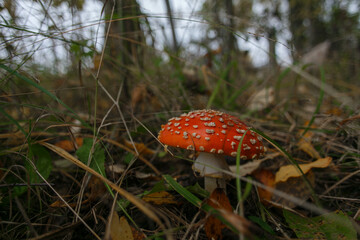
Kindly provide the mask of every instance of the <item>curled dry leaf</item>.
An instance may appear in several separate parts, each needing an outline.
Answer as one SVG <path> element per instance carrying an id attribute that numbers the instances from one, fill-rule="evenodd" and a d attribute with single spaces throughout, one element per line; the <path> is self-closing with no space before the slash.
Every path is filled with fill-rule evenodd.
<path id="1" fill-rule="evenodd" d="M 70 140 L 63 140 L 54 144 L 54 145 L 63 149 L 68 152 L 72 152 L 76 150 L 75 147 L 74 142 L 73 142 Z M 81 147 L 83 144 L 83 138 L 79 137 L 76 137 L 75 139 L 77 147 Z"/>
<path id="2" fill-rule="evenodd" d="M 275 178 L 275 183 L 284 182 L 288 180 L 289 178 L 294 177 L 298 177 L 302 175 L 302 174 L 296 166 L 292 165 L 288 165 L 280 168 L 278 172 L 276 173 Z M 331 157 L 327 157 L 325 158 L 321 158 L 313 162 L 305 164 L 299 164 L 299 167 L 305 175 L 307 173 L 313 168 L 324 168 L 328 167 L 332 160 L 332 158 Z"/>
<path id="3" fill-rule="evenodd" d="M 172 194 L 169 193 L 165 191 L 159 191 L 161 192 L 156 192 L 145 195 L 142 199 L 146 202 L 148 202 L 156 205 L 171 204 L 179 204 L 179 203 Z"/>
<path id="4" fill-rule="evenodd" d="M 110 235 L 112 240 L 134 240 L 132 230 L 125 217 L 123 216 L 119 219 L 117 212 L 113 212 L 110 229 Z"/>
<path id="5" fill-rule="evenodd" d="M 142 143 L 138 143 L 134 142 L 134 144 L 131 142 L 125 139 L 124 138 L 124 142 L 123 142 L 125 146 L 133 150 L 134 150 L 134 146 L 135 146 L 139 154 L 144 155 L 152 155 L 156 152 L 155 151 L 149 148 Z"/>
<path id="6" fill-rule="evenodd" d="M 298 133 L 301 137 L 297 145 L 299 148 L 299 149 L 303 151 L 313 158 L 316 159 L 322 158 L 321 157 L 319 153 L 318 153 L 311 143 L 314 133 L 311 131 L 307 131 L 303 136 L 304 131 L 302 128 Z M 307 127 L 309 122 L 308 120 L 305 124 L 305 127 Z M 312 126 L 314 126 L 313 124 Z"/>
<path id="7" fill-rule="evenodd" d="M 240 174 L 238 175 L 242 176 L 242 177 L 250 174 L 259 168 L 260 164 L 267 159 L 262 159 L 260 160 L 254 160 L 250 162 L 248 162 L 244 164 L 240 165 L 239 170 Z M 231 171 L 232 172 L 236 174 L 236 165 L 231 165 L 233 166 L 229 166 L 229 167 Z"/>
<path id="8" fill-rule="evenodd" d="M 275 175 L 270 171 L 265 169 L 261 169 L 252 174 L 257 180 L 258 181 L 266 186 L 271 188 L 275 188 Z M 263 188 L 257 187 L 258 192 L 260 200 L 265 204 L 266 204 L 271 201 L 271 200 L 273 193 L 273 192 Z"/>
<path id="9" fill-rule="evenodd" d="M 207 204 L 216 209 L 221 210 L 228 212 L 232 212 L 232 207 L 228 198 L 224 192 L 222 188 L 216 188 L 211 194 L 209 199 L 207 200 Z M 204 226 L 206 235 L 207 235 L 208 239 L 222 239 L 222 231 L 226 226 L 226 225 L 222 223 L 219 219 L 212 215 L 210 215 L 207 219 Z"/>
<path id="10" fill-rule="evenodd" d="M 268 170 L 263 169 L 257 172 L 253 175 L 257 180 L 268 187 L 275 189 L 277 191 L 281 191 L 287 195 L 295 197 L 299 199 L 306 200 L 311 196 L 311 191 L 307 185 L 301 177 L 293 177 L 284 182 L 275 183 L 275 174 Z M 271 190 L 257 187 L 258 192 L 260 201 L 265 205 L 270 205 L 281 208 L 285 207 L 289 208 L 293 208 L 297 205 L 288 199 L 279 196 Z M 315 181 L 315 177 L 312 171 L 309 171 L 306 176 L 312 186 L 314 185 Z"/>

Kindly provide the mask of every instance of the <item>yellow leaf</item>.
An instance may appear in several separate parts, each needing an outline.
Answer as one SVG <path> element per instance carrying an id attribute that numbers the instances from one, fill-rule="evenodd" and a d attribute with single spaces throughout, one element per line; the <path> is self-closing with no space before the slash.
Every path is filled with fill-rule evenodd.
<path id="1" fill-rule="evenodd" d="M 174 196 L 171 194 L 165 191 L 161 191 L 159 192 L 151 193 L 147 195 L 142 198 L 145 202 L 149 202 L 157 205 L 168 204 L 176 204 L 180 203 L 176 201 Z"/>
<path id="2" fill-rule="evenodd" d="M 278 172 L 276 173 L 275 178 L 275 183 L 288 181 L 287 180 L 288 178 L 293 177 L 298 177 L 302 175 L 298 168 L 296 166 L 292 165 L 288 165 L 280 168 Z M 305 174 L 313 168 L 323 168 L 328 167 L 332 160 L 332 158 L 331 157 L 327 157 L 325 158 L 321 158 L 313 162 L 306 164 L 299 164 L 299 166 L 303 172 Z"/>
<path id="3" fill-rule="evenodd" d="M 320 154 L 318 153 L 311 143 L 311 140 L 314 134 L 313 132 L 309 131 L 308 131 L 302 136 L 302 135 L 304 131 L 303 129 L 299 131 L 299 135 L 303 137 L 301 137 L 301 138 L 297 144 L 300 150 L 304 151 L 306 153 L 312 157 L 312 158 L 317 159 L 321 158 Z M 307 121 L 305 124 L 305 126 L 307 126 L 309 122 Z M 315 126 L 313 125 L 312 125 L 313 127 Z"/>
<path id="4" fill-rule="evenodd" d="M 305 152 L 313 158 L 317 159 L 322 157 L 320 155 L 319 153 L 318 153 L 310 142 L 310 141 L 307 140 L 303 138 L 297 144 L 299 148 L 300 149 Z"/>
<path id="5" fill-rule="evenodd" d="M 123 216 L 119 219 L 117 212 L 114 212 L 112 217 L 111 224 L 110 235 L 112 240 L 133 240 L 133 237 L 132 230 L 125 217 Z"/>

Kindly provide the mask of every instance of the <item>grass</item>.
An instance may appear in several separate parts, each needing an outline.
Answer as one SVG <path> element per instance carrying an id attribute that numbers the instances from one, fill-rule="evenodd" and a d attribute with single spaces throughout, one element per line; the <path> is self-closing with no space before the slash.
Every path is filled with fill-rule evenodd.
<path id="1" fill-rule="evenodd" d="M 202 56 L 196 56 L 199 60 L 188 61 L 186 49 L 177 54 L 165 50 L 159 51 L 138 42 L 144 49 L 144 63 L 142 67 L 137 63 L 114 68 L 102 67 L 98 69 L 81 68 L 82 75 L 77 75 L 70 70 L 65 74 L 33 72 L 29 59 L 24 64 L 17 64 L 8 58 L 0 62 L 2 91 L 0 97 L 0 239 L 110 239 L 114 231 L 109 223 L 114 212 L 126 218 L 134 233 L 147 239 L 207 239 L 204 226 L 211 215 L 225 224 L 224 239 L 287 239 L 300 238 L 311 232 L 311 238 L 320 235 L 350 238 L 360 234 L 360 205 L 359 150 L 359 119 L 355 104 L 359 95 L 345 95 L 356 88 L 357 75 L 340 89 L 336 80 L 331 78 L 334 72 L 341 77 L 334 59 L 329 59 L 318 72 L 291 66 L 271 72 L 272 77 L 266 80 L 257 74 L 268 74 L 267 69 L 243 68 L 247 79 L 236 79 L 237 68 L 243 67 L 235 61 L 224 67 L 215 57 L 212 69 L 204 67 Z M 210 206 L 206 200 L 209 195 L 202 187 L 202 179 L 195 178 L 191 167 L 194 157 L 193 152 L 171 148 L 166 152 L 155 136 L 168 119 L 198 108 L 211 108 L 234 114 L 254 127 L 254 131 L 263 136 L 268 152 L 258 170 L 265 170 L 275 174 L 281 166 L 291 164 L 295 166 L 316 160 L 297 145 L 301 138 L 310 133 L 309 143 L 321 157 L 332 157 L 332 164 L 326 168 L 312 170 L 312 176 L 305 174 L 284 184 L 281 190 L 274 191 L 273 205 L 263 200 L 259 188 L 271 190 L 267 181 L 261 181 L 253 175 L 245 177 L 236 176 L 245 163 L 238 158 L 228 160 L 236 166 L 236 173 L 226 172 L 233 177 L 227 184 L 227 195 L 234 212 L 227 212 Z M 275 86 L 274 101 L 259 110 L 247 110 L 250 96 L 269 86 Z M 66 40 L 60 37 L 62 44 L 92 49 L 85 41 Z M 26 33 L 37 34 L 26 29 L 7 24 L 2 27 Z M 42 33 L 43 37 L 58 40 L 59 36 Z M 342 105 L 343 94 L 354 101 Z M 131 80 L 124 84 L 126 71 L 130 72 Z M 68 150 L 59 142 L 63 140 L 67 140 Z M 87 53 L 76 57 L 90 60 Z M 155 194 L 152 202 L 145 199 L 151 194 Z M 112 57 L 104 53 L 104 63 Z M 161 55 L 171 56 L 169 61 L 164 60 Z M 336 226 L 337 232 L 330 230 L 329 225 Z M 84 142 L 79 146 L 76 138 L 81 138 Z M 312 223 L 319 228 L 305 228 Z M 58 87 L 57 79 L 65 79 Z M 116 58 L 115 64 L 121 65 L 121 61 Z"/>

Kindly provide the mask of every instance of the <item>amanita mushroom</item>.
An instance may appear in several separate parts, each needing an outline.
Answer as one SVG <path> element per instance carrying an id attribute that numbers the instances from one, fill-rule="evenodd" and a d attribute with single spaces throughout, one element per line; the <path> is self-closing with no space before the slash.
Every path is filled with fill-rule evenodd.
<path id="1" fill-rule="evenodd" d="M 184 149 L 198 151 L 199 154 L 193 166 L 193 170 L 203 176 L 205 181 L 204 186 L 207 191 L 211 193 L 215 188 L 220 187 L 225 189 L 226 184 L 224 170 L 229 170 L 228 166 L 225 160 L 225 155 L 236 157 L 238 146 L 242 139 L 242 142 L 240 158 L 245 160 L 248 159 L 256 159 L 260 157 L 264 154 L 264 147 L 262 143 L 262 138 L 237 118 L 228 114 L 213 110 L 197 110 L 169 119 L 168 123 L 162 126 L 158 138 L 163 144 Z"/>

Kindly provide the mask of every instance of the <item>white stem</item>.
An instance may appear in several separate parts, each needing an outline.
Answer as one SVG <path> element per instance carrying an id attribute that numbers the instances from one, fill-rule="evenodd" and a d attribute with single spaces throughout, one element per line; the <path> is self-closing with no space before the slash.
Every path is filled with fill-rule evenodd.
<path id="1" fill-rule="evenodd" d="M 223 170 L 229 171 L 229 167 L 225 160 L 223 155 L 214 154 L 210 153 L 200 152 L 200 153 L 193 166 L 193 170 L 199 174 L 199 175 L 204 177 L 204 185 L 205 189 L 211 194 L 215 188 L 219 187 L 220 188 L 226 189 L 226 175 Z"/>

